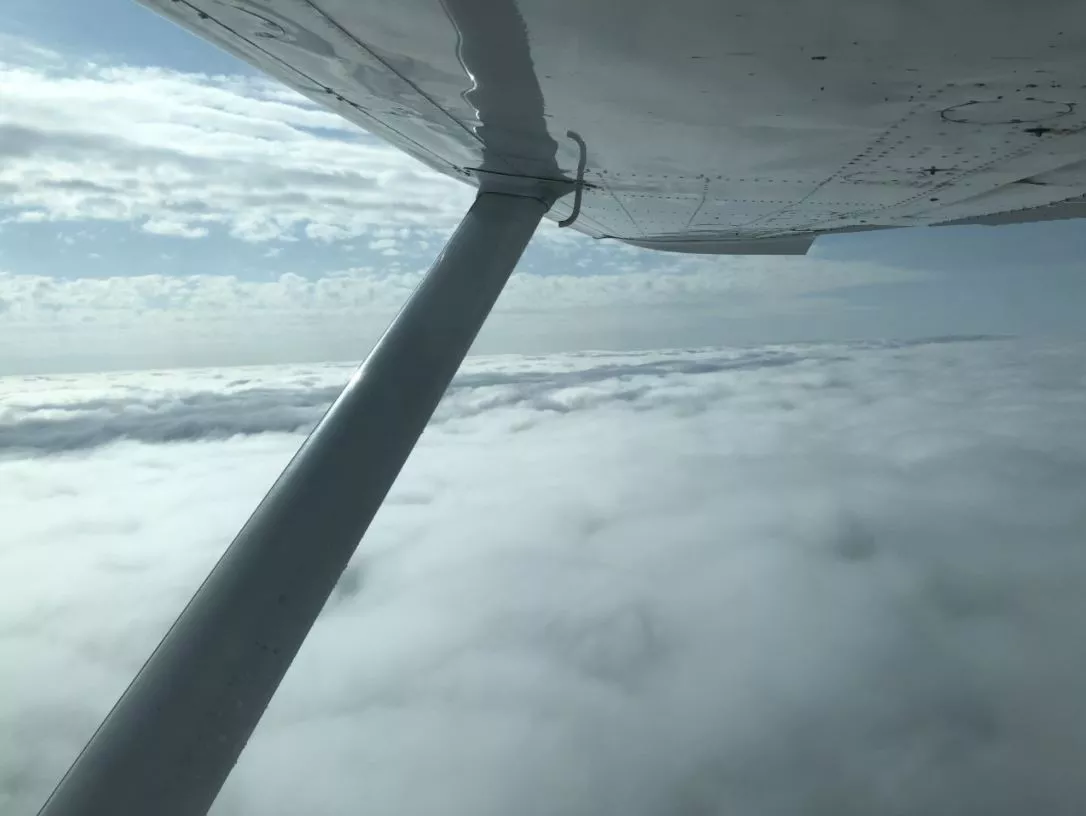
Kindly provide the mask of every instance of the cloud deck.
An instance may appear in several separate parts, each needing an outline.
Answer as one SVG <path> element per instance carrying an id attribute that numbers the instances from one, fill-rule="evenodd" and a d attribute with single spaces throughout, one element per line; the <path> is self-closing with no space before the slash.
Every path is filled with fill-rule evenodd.
<path id="1" fill-rule="evenodd" d="M 301 653 L 215 808 L 218 814 L 760 813 L 764 815 L 957 812 L 966 816 L 1072 812 L 1085 800 L 1086 662 L 1079 633 L 1086 610 L 1083 491 L 1086 486 L 1086 363 L 1078 347 L 950 338 L 945 342 L 475 359 L 460 376 Z M 277 367 L 0 380 L 7 401 L 0 419 L 0 575 L 0 732 L 17 736 L 0 749 L 0 811 L 32 812 L 346 377 L 344 366 Z"/>

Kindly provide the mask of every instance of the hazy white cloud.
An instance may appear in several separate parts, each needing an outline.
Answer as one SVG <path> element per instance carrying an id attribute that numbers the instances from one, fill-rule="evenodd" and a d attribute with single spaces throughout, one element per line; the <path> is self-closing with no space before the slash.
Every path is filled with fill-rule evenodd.
<path id="1" fill-rule="evenodd" d="M 5 321 L 0 326 L 0 366 L 7 371 L 63 370 L 78 367 L 141 367 L 168 364 L 202 364 L 212 360 L 264 362 L 297 358 L 357 359 L 421 280 L 422 270 L 398 264 L 387 269 L 353 268 L 311 278 L 287 272 L 272 279 L 254 280 L 226 274 L 184 275 L 157 274 L 68 278 L 0 273 L 0 299 L 6 304 Z M 760 315 L 792 315 L 827 309 L 834 292 L 856 286 L 915 281 L 922 275 L 864 262 L 835 262 L 812 258 L 675 258 L 646 269 L 602 262 L 596 274 L 540 274 L 529 267 L 513 275 L 481 340 L 490 350 L 635 346 L 641 334 L 652 333 L 682 344 L 700 344 L 697 326 Z M 380 237 L 372 242 L 379 250 L 392 253 L 401 237 Z"/>
<path id="2" fill-rule="evenodd" d="M 492 358 L 473 361 L 460 375 L 219 798 L 216 814 L 292 814 L 719 813 L 798 814 L 940 813 L 985 816 L 1073 812 L 1086 798 L 1085 653 L 1077 646 L 1086 606 L 1082 494 L 1086 487 L 1086 358 L 1081 349 L 998 341 Z M 0 811 L 34 810 L 301 439 L 285 430 L 310 425 L 348 369 L 323 366 L 4 380 L 0 566 L 8 588 L 0 600 L 0 731 Z"/>
<path id="3" fill-rule="evenodd" d="M 155 274 L 74 278 L 0 273 L 0 296 L 10 303 L 16 319 L 68 321 L 119 312 L 131 315 L 133 309 L 201 316 L 203 309 L 228 314 L 232 317 L 251 310 L 283 310 L 308 318 L 308 313 L 330 311 L 387 313 L 396 310 L 423 275 L 422 269 L 387 271 L 366 267 L 335 271 L 314 279 L 287 272 L 271 280 L 242 279 L 230 274 L 178 275 Z M 606 269 L 598 274 L 515 274 L 501 298 L 501 308 L 514 311 L 547 311 L 570 308 L 600 309 L 609 306 L 701 306 L 711 301 L 726 307 L 729 294 L 788 299 L 856 286 L 922 280 L 922 274 L 864 262 L 834 262 L 812 259 L 716 258 L 678 259 L 650 271 Z M 372 249 L 389 249 L 396 245 L 395 239 L 384 238 L 371 242 Z"/>
<path id="4" fill-rule="evenodd" d="M 18 222 L 132 221 L 152 234 L 185 238 L 203 238 L 211 227 L 221 227 L 240 240 L 260 242 L 304 233 L 317 240 L 341 240 L 384 226 L 414 225 L 440 229 L 453 225 L 470 201 L 469 189 L 437 174 L 271 80 L 234 76 L 192 74 L 164 69 L 74 62 L 25 42 L 0 56 L 0 84 L 5 89 L 0 115 L 0 187 L 8 219 Z"/>
<path id="5" fill-rule="evenodd" d="M 193 226 L 180 221 L 152 218 L 143 223 L 142 227 L 144 231 L 154 234 L 187 238 L 198 238 L 208 236 L 208 230 L 204 227 Z"/>

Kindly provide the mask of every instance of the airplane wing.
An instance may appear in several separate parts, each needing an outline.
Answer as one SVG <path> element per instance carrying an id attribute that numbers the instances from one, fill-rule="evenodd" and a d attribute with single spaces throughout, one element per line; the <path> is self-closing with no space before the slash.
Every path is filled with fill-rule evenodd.
<path id="1" fill-rule="evenodd" d="M 507 177 L 576 178 L 582 137 L 586 162 L 576 230 L 655 249 L 713 253 L 803 253 L 819 234 L 922 225 L 1011 223 L 1079 217 L 1086 211 L 1086 7 L 1074 0 L 1040 0 L 1028 4 L 1006 0 L 838 0 L 797 4 L 780 0 L 516 0 L 143 0 L 147 5 L 442 172 L 475 184 Z M 556 203 L 548 217 L 558 220 L 571 216 L 571 200 Z"/>

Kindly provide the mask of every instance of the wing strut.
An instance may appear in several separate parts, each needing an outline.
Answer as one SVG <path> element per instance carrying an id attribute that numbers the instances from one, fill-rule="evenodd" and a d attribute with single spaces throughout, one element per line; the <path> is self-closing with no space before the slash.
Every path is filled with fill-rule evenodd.
<path id="1" fill-rule="evenodd" d="M 481 193 L 415 292 L 258 507 L 41 809 L 41 816 L 189 816 L 207 812 L 338 579 L 423 430 L 553 198 L 488 192 Z"/>

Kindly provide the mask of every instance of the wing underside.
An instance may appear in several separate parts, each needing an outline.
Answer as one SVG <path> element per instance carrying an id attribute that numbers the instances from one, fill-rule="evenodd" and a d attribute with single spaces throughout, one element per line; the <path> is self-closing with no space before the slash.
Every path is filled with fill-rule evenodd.
<path id="1" fill-rule="evenodd" d="M 442 172 L 482 186 L 505 178 L 574 179 L 580 157 L 578 135 L 586 144 L 583 202 L 574 228 L 595 237 L 612 237 L 638 246 L 686 252 L 802 254 L 818 234 L 938 224 L 999 224 L 1081 217 L 1086 210 L 1086 5 L 1056 0 L 1025 4 L 976 0 L 952 3 L 882 0 L 799 4 L 753 0 L 670 0 L 666 3 L 599 0 L 403 0 L 365 3 L 349 0 L 145 0 L 150 6 Z M 559 220 L 571 214 L 568 196 L 549 215 Z"/>

